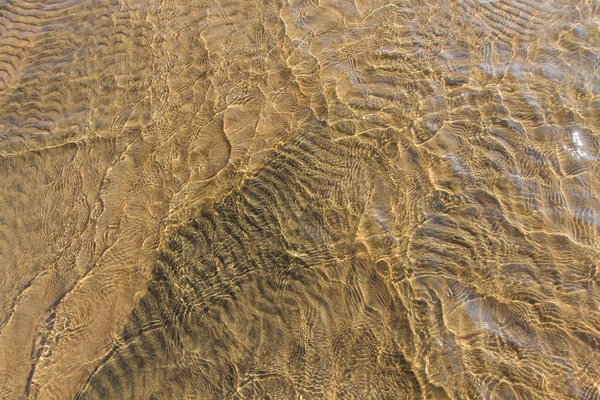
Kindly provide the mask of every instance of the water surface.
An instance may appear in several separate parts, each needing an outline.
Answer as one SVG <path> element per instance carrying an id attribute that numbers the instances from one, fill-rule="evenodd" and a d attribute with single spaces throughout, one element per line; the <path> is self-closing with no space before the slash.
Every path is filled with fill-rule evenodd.
<path id="1" fill-rule="evenodd" d="M 0 8 L 0 399 L 29 399 L 600 399 L 600 81 L 600 2 L 583 0 L 337 1 L 174 0 L 156 1 L 83 0 L 59 2 L 4 0 Z"/>

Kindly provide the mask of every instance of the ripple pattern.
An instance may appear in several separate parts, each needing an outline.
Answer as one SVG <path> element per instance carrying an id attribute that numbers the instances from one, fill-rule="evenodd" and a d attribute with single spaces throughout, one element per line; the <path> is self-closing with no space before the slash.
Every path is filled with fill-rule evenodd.
<path id="1" fill-rule="evenodd" d="M 122 0 L 59 2 L 8 0 L 0 3 L 0 351 L 0 398 L 81 399 L 295 398 L 418 399 L 600 399 L 600 113 L 598 4 L 593 1 L 415 0 L 276 0 Z"/>

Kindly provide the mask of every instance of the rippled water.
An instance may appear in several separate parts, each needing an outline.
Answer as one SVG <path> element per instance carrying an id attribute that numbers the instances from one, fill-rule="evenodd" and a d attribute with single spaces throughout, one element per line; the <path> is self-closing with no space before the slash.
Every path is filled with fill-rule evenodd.
<path id="1" fill-rule="evenodd" d="M 0 399 L 346 399 L 600 399 L 600 3 L 595 0 L 463 0 L 457 1 L 309 0 L 301 1 L 211 0 L 141 1 L 85 0 L 59 2 L 0 0 Z"/>

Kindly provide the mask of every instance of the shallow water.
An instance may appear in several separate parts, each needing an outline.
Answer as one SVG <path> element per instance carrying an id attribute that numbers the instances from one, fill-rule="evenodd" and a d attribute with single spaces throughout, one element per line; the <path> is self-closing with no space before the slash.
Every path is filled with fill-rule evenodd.
<path id="1" fill-rule="evenodd" d="M 266 1 L 245 0 L 141 1 L 85 0 L 58 2 L 7 0 L 0 2 L 0 399 L 313 399 L 600 399 L 600 2 L 547 0 L 412 1 L 346 0 Z"/>

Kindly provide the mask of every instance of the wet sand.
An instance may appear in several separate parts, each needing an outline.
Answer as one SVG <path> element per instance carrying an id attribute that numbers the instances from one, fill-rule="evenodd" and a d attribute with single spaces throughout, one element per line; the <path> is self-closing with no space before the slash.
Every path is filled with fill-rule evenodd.
<path id="1" fill-rule="evenodd" d="M 458 1 L 257 1 L 253 0 L 143 1 L 86 0 L 57 2 L 11 0 L 0 3 L 0 399 L 600 399 L 600 4 L 593 1 L 462 0 Z"/>

